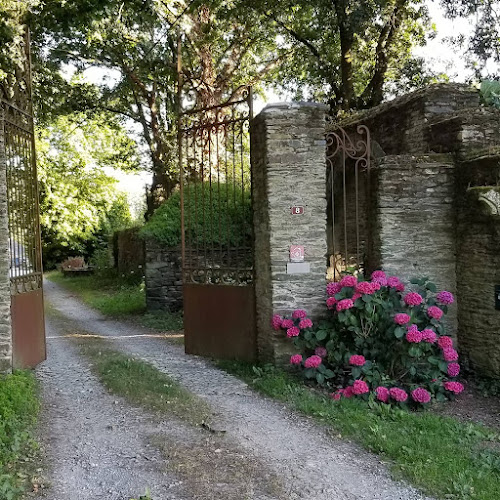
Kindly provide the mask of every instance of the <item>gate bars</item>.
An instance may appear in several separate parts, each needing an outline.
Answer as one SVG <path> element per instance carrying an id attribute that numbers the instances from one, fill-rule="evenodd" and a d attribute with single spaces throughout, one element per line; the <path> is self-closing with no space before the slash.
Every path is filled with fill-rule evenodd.
<path id="1" fill-rule="evenodd" d="M 326 157 L 329 179 L 331 214 L 331 247 L 330 266 L 328 276 L 329 280 L 338 281 L 342 272 L 364 272 L 364 257 L 366 230 L 370 180 L 371 152 L 370 130 L 364 125 L 359 125 L 356 130 L 357 134 L 348 134 L 345 129 L 339 127 L 326 133 Z"/>
<path id="2" fill-rule="evenodd" d="M 42 289 L 42 273 L 37 180 L 32 115 L 2 100 L 0 104 L 3 109 L 4 121 L 4 136 L 7 183 L 10 268 L 11 294 L 17 294 Z"/>
<path id="3" fill-rule="evenodd" d="M 249 141 L 249 124 L 252 117 L 252 88 L 246 88 L 240 100 L 205 108 L 187 111 L 180 114 L 179 125 L 179 148 L 181 187 L 181 218 L 183 222 L 182 255 L 184 283 L 208 284 L 247 285 L 253 282 L 253 236 L 251 202 L 251 175 Z"/>

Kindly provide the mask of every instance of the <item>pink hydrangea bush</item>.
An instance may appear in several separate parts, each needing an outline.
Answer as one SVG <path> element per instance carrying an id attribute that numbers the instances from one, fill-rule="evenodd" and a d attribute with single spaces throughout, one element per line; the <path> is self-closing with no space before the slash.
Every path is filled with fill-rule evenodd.
<path id="1" fill-rule="evenodd" d="M 395 405 L 426 406 L 433 400 L 443 401 L 463 392 L 463 385 L 455 379 L 460 375 L 460 366 L 452 338 L 447 336 L 442 321 L 454 299 L 449 291 L 437 291 L 436 286 L 427 279 L 412 280 L 409 288 L 396 276 L 389 276 L 381 270 L 374 272 L 368 280 L 358 276 L 346 275 L 338 282 L 328 284 L 326 307 L 330 319 L 314 324 L 305 310 L 299 309 L 293 311 L 290 319 L 275 314 L 271 321 L 272 328 L 281 331 L 293 341 L 299 352 L 290 358 L 290 364 L 302 371 L 305 377 L 319 384 L 338 388 L 330 394 L 334 400 L 357 397 Z"/>

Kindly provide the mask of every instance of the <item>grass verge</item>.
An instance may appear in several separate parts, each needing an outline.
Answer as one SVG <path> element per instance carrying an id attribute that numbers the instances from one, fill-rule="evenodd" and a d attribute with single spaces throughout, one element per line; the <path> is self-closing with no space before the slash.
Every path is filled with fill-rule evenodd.
<path id="1" fill-rule="evenodd" d="M 211 410 L 208 404 L 184 388 L 171 378 L 149 363 L 123 354 L 107 347 L 106 342 L 101 340 L 79 338 L 78 343 L 82 353 L 92 361 L 93 369 L 100 380 L 109 391 L 124 398 L 133 405 L 140 406 L 157 413 L 172 415 L 191 424 L 196 425 L 208 420 L 211 414 Z"/>
<path id="2" fill-rule="evenodd" d="M 133 316 L 134 320 L 138 320 L 141 325 L 159 332 L 178 332 L 183 330 L 183 317 L 181 312 L 173 313 L 166 311 L 159 311 L 151 313 L 146 312 L 146 304 L 144 283 L 134 283 L 127 279 L 120 278 L 115 272 L 104 275 L 96 275 L 72 277 L 65 277 L 60 271 L 52 271 L 45 274 L 47 279 L 54 282 L 75 293 L 88 305 L 96 309 L 104 315 L 123 318 Z M 183 343 L 183 338 L 174 338 L 175 343 Z"/>
<path id="3" fill-rule="evenodd" d="M 31 486 L 36 465 L 36 457 L 37 447 L 32 434 L 39 410 L 39 402 L 37 396 L 37 384 L 33 375 L 27 371 L 18 371 L 12 374 L 0 377 L 0 498 L 7 500 L 18 499 Z"/>
<path id="4" fill-rule="evenodd" d="M 252 387 L 262 393 L 287 404 L 291 407 L 331 427 L 337 434 L 350 438 L 392 462 L 392 469 L 397 477 L 403 477 L 419 488 L 439 498 L 449 498 L 465 500 L 498 500 L 500 491 L 500 438 L 499 433 L 479 425 L 461 423 L 451 418 L 438 416 L 430 412 L 410 412 L 375 404 L 370 406 L 360 400 L 345 400 L 336 402 L 307 388 L 302 382 L 282 370 L 259 368 L 244 363 L 220 361 L 218 367 L 243 379 Z"/>
<path id="5" fill-rule="evenodd" d="M 140 314 L 144 312 L 146 307 L 144 287 L 144 283 L 131 283 L 125 280 L 120 279 L 117 275 L 111 274 L 106 276 L 96 275 L 72 277 L 66 277 L 59 271 L 46 272 L 46 278 L 54 282 L 79 295 L 85 303 L 106 315 L 115 316 L 119 316 Z"/>

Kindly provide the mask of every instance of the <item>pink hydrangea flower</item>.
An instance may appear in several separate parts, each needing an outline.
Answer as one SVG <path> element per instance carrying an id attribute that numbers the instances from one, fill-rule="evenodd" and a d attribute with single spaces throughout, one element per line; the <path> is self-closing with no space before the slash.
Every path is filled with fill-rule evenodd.
<path id="1" fill-rule="evenodd" d="M 405 303 L 410 306 L 417 306 L 421 304 L 423 300 L 422 296 L 419 294 L 415 292 L 409 292 L 409 293 L 405 295 L 404 300 Z"/>
<path id="2" fill-rule="evenodd" d="M 454 393 L 455 394 L 460 394 L 464 389 L 464 385 L 459 382 L 452 381 L 448 381 L 443 383 L 444 388 L 449 391 Z"/>
<path id="3" fill-rule="evenodd" d="M 372 283 L 366 282 L 358 282 L 355 288 L 355 291 L 362 294 L 372 294 L 375 292 L 375 288 Z"/>
<path id="4" fill-rule="evenodd" d="M 382 279 L 378 279 L 373 282 L 375 283 L 379 283 L 382 287 L 386 287 L 388 285 L 387 280 L 388 279 L 384 278 Z"/>
<path id="5" fill-rule="evenodd" d="M 448 305 L 453 303 L 454 301 L 454 297 L 452 293 L 447 291 L 442 291 L 437 294 L 436 298 L 439 303 L 443 305 Z"/>
<path id="6" fill-rule="evenodd" d="M 447 347 L 443 349 L 443 356 L 445 361 L 449 362 L 453 362 L 458 360 L 458 354 L 456 350 L 450 347 Z"/>
<path id="7" fill-rule="evenodd" d="M 320 347 L 322 346 L 315 348 L 315 354 L 320 357 L 323 358 L 327 356 L 327 349 L 324 347 Z"/>
<path id="8" fill-rule="evenodd" d="M 408 394 L 403 389 L 397 388 L 391 388 L 389 391 L 390 395 L 395 401 L 399 402 L 403 402 L 407 400 L 408 396 Z"/>
<path id="9" fill-rule="evenodd" d="M 300 365 L 302 362 L 303 358 L 301 354 L 295 354 L 290 357 L 290 364 L 295 365 Z"/>
<path id="10" fill-rule="evenodd" d="M 443 315 L 443 312 L 439 307 L 435 306 L 430 306 L 427 310 L 427 315 L 431 318 L 438 320 L 440 320 Z"/>
<path id="11" fill-rule="evenodd" d="M 399 325 L 403 325 L 407 324 L 410 320 L 411 319 L 409 315 L 404 313 L 399 313 L 394 316 L 394 322 Z"/>
<path id="12" fill-rule="evenodd" d="M 335 298 L 336 297 L 329 297 L 326 302 L 327 304 L 328 309 L 333 309 L 337 301 Z"/>
<path id="13" fill-rule="evenodd" d="M 283 319 L 280 315 L 277 314 L 273 315 L 271 322 L 273 330 L 280 330 L 282 325 Z"/>
<path id="14" fill-rule="evenodd" d="M 305 368 L 317 368 L 322 363 L 322 359 L 320 356 L 316 355 L 312 355 L 306 359 L 304 364 Z"/>
<path id="15" fill-rule="evenodd" d="M 395 276 L 390 276 L 392 277 L 387 278 L 387 285 L 390 287 L 395 289 L 400 292 L 403 292 L 405 288 L 404 284 L 401 282 L 399 278 Z"/>
<path id="16" fill-rule="evenodd" d="M 343 390 L 342 389 L 330 394 L 330 396 L 332 399 L 337 401 L 340 400 L 343 392 Z"/>
<path id="17" fill-rule="evenodd" d="M 361 293 L 354 293 L 351 299 L 354 302 L 358 299 L 362 297 Z"/>
<path id="18" fill-rule="evenodd" d="M 327 285 L 327 293 L 329 297 L 333 296 L 341 291 L 342 287 L 339 282 L 332 282 Z"/>
<path id="19" fill-rule="evenodd" d="M 352 387 L 352 390 L 355 395 L 359 395 L 364 394 L 369 392 L 369 387 L 367 383 L 365 381 L 361 380 L 355 380 Z"/>
<path id="20" fill-rule="evenodd" d="M 384 271 L 380 270 L 377 270 L 372 273 L 371 278 L 372 280 L 385 279 L 386 279 L 386 274 Z"/>
<path id="21" fill-rule="evenodd" d="M 352 287 L 356 286 L 357 282 L 357 278 L 356 277 L 351 275 L 346 275 L 348 276 L 345 276 L 341 279 L 340 284 L 341 287 Z"/>
<path id="22" fill-rule="evenodd" d="M 382 286 L 380 282 L 378 281 L 375 281 L 371 282 L 371 285 L 374 291 L 374 292 L 380 290 L 381 286 Z"/>
<path id="23" fill-rule="evenodd" d="M 447 336 L 442 336 L 437 340 L 438 345 L 441 349 L 454 347 L 453 346 L 453 340 L 451 337 Z"/>
<path id="24" fill-rule="evenodd" d="M 389 399 L 389 391 L 386 387 L 380 386 L 378 387 L 377 387 L 375 391 L 377 399 L 385 403 L 387 403 Z"/>
<path id="25" fill-rule="evenodd" d="M 447 372 L 450 377 L 455 377 L 459 375 L 460 371 L 460 365 L 457 363 L 451 362 L 453 363 L 449 363 L 447 368 Z"/>
<path id="26" fill-rule="evenodd" d="M 424 404 L 429 403 L 431 399 L 431 395 L 430 394 L 426 389 L 422 388 L 417 388 L 411 392 L 412 399 L 417 402 L 420 403 Z"/>
<path id="27" fill-rule="evenodd" d="M 350 398 L 354 395 L 353 388 L 352 386 L 349 386 L 344 389 L 343 390 L 342 394 L 345 398 L 349 399 Z"/>
<path id="28" fill-rule="evenodd" d="M 312 320 L 308 318 L 303 318 L 299 323 L 299 328 L 302 329 L 310 328 L 314 325 L 313 324 Z"/>
<path id="29" fill-rule="evenodd" d="M 411 343 L 420 343 L 423 339 L 423 337 L 422 332 L 419 331 L 416 325 L 412 325 L 408 328 L 406 336 L 406 340 Z"/>
<path id="30" fill-rule="evenodd" d="M 293 319 L 302 319 L 307 317 L 307 313 L 306 311 L 301 309 L 296 309 L 298 310 L 293 311 L 292 316 Z"/>
<path id="31" fill-rule="evenodd" d="M 294 326 L 294 324 L 293 320 L 289 319 L 285 319 L 282 321 L 281 328 L 285 329 L 290 328 Z"/>
<path id="32" fill-rule="evenodd" d="M 426 329 L 422 330 L 422 340 L 428 343 L 432 344 L 436 342 L 437 338 L 437 334 L 431 329 Z"/>
<path id="33" fill-rule="evenodd" d="M 344 300 L 340 300 L 336 305 L 336 309 L 338 312 L 342 311 L 347 310 L 353 307 L 354 305 L 353 301 L 350 299 L 342 299 Z"/>
<path id="34" fill-rule="evenodd" d="M 299 336 L 300 332 L 300 330 L 298 327 L 294 326 L 292 327 L 287 329 L 287 337 L 289 337 L 290 338 Z"/>
<path id="35" fill-rule="evenodd" d="M 366 360 L 364 356 L 360 355 L 352 355 L 349 360 L 349 364 L 351 365 L 358 366 L 363 366 L 366 362 Z"/>
<path id="36" fill-rule="evenodd" d="M 401 282 L 399 278 L 395 276 L 391 276 L 387 278 L 387 282 L 388 286 L 392 288 L 396 288 Z"/>

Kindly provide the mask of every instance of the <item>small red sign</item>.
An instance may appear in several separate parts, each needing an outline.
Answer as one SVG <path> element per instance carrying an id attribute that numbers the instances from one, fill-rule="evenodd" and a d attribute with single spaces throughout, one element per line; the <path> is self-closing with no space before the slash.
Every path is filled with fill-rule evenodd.
<path id="1" fill-rule="evenodd" d="M 304 207 L 302 206 L 295 206 L 291 207 L 291 213 L 294 215 L 300 215 L 304 214 Z"/>
<path id="2" fill-rule="evenodd" d="M 292 245 L 290 247 L 290 261 L 293 262 L 303 262 L 305 257 L 304 246 Z"/>

